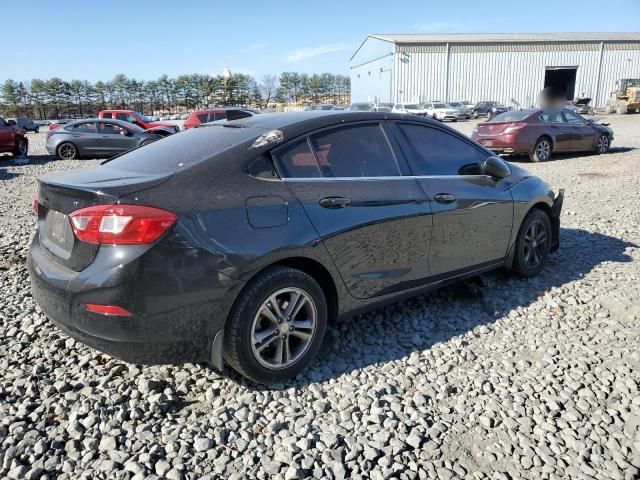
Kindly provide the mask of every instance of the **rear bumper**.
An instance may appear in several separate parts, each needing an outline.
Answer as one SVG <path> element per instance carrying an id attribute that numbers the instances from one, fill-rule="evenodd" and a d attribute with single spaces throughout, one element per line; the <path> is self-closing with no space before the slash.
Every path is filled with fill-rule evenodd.
<path id="1" fill-rule="evenodd" d="M 223 328 L 225 317 L 222 313 L 223 299 L 218 302 L 204 302 L 192 292 L 177 292 L 168 298 L 160 298 L 163 292 L 153 291 L 157 287 L 151 279 L 140 286 L 138 271 L 144 262 L 137 259 L 113 269 L 99 254 L 91 266 L 79 272 L 67 269 L 54 262 L 39 242 L 37 234 L 32 243 L 28 258 L 28 266 L 34 299 L 49 319 L 63 332 L 89 346 L 127 362 L 139 364 L 181 363 L 206 361 L 210 359 L 211 344 L 216 333 Z M 132 316 L 108 316 L 89 312 L 86 308 L 87 303 L 121 306 L 131 312 Z M 158 308 L 145 308 L 145 304 L 150 302 Z M 164 283 L 170 284 L 173 279 L 167 278 Z"/>

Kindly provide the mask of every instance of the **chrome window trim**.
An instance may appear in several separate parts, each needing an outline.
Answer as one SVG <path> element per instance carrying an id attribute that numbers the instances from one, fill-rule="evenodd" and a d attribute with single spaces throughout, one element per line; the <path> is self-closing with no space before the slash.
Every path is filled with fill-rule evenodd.
<path id="1" fill-rule="evenodd" d="M 476 178 L 483 178 L 492 179 L 492 177 L 488 175 L 423 175 L 419 176 L 407 175 L 402 175 L 400 176 L 390 176 L 368 177 L 330 177 L 302 178 L 282 178 L 282 182 L 296 182 L 339 181 L 374 181 L 393 180 L 426 179 L 453 179 Z"/>

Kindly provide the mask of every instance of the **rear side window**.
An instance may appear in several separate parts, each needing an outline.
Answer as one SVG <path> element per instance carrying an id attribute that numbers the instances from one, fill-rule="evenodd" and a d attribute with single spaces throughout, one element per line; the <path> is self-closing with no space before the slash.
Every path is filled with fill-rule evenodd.
<path id="1" fill-rule="evenodd" d="M 226 116 L 228 120 L 235 120 L 252 116 L 251 113 L 245 111 L 239 110 L 229 110 L 231 111 L 227 111 Z"/>
<path id="2" fill-rule="evenodd" d="M 412 124 L 397 124 L 400 135 L 401 146 L 407 156 L 413 175 L 470 175 L 481 174 L 480 166 L 484 157 L 478 149 L 453 135 L 435 128 Z"/>
<path id="3" fill-rule="evenodd" d="M 337 128 L 311 136 L 311 142 L 315 151 L 319 166 L 323 177 L 365 177 L 400 176 L 400 171 L 394 155 L 383 131 L 379 124 L 366 124 Z"/>
<path id="4" fill-rule="evenodd" d="M 561 112 L 557 111 L 559 112 L 546 112 L 540 115 L 540 120 L 545 123 L 564 123 L 564 119 L 562 116 Z"/>
<path id="5" fill-rule="evenodd" d="M 202 123 L 204 123 L 208 122 L 208 115 L 207 113 L 203 113 L 197 115 L 198 120 Z"/>
<path id="6" fill-rule="evenodd" d="M 112 113 L 110 112 L 108 112 L 103 114 L 102 118 L 108 119 L 112 119 Z"/>
<path id="7" fill-rule="evenodd" d="M 306 138 L 282 148 L 276 152 L 275 157 L 282 175 L 284 178 L 315 178 L 321 176 L 318 166 L 313 153 L 310 148 Z"/>
<path id="8" fill-rule="evenodd" d="M 97 125 L 93 122 L 85 122 L 87 123 L 82 123 L 74 125 L 72 128 L 74 132 L 83 133 L 97 133 L 96 126 Z"/>
<path id="9" fill-rule="evenodd" d="M 209 121 L 213 121 L 222 120 L 226 119 L 227 117 L 225 112 L 217 112 L 215 113 L 211 113 L 209 117 Z"/>

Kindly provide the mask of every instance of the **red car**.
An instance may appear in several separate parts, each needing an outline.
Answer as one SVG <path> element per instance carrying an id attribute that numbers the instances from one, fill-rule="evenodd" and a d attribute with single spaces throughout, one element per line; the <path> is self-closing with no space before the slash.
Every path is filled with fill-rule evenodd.
<path id="1" fill-rule="evenodd" d="M 529 110 L 509 111 L 496 115 L 493 119 L 479 124 L 474 128 L 471 138 L 488 148 L 500 154 L 527 154 L 532 162 L 547 161 L 552 153 L 561 152 L 593 151 L 599 154 L 607 152 L 613 140 L 613 131 L 608 126 L 586 119 L 574 112 L 565 109 L 555 110 L 527 109 Z"/>
<path id="2" fill-rule="evenodd" d="M 179 132 L 179 127 L 175 124 L 169 122 L 157 121 L 151 120 L 141 113 L 130 110 L 101 110 L 98 115 L 99 118 L 120 120 L 128 122 L 138 126 L 148 131 L 164 136 Z"/>
<path id="3" fill-rule="evenodd" d="M 17 125 L 15 121 L 6 121 L 0 116 L 0 153 L 12 153 L 14 157 L 26 156 L 28 151 L 28 141 L 26 137 L 26 132 L 24 129 Z"/>
<path id="4" fill-rule="evenodd" d="M 204 109 L 193 113 L 188 117 L 183 126 L 184 130 L 195 127 L 203 123 L 205 123 L 220 120 L 235 120 L 252 116 L 259 113 L 258 111 L 246 108 L 236 108 L 220 108 Z"/>

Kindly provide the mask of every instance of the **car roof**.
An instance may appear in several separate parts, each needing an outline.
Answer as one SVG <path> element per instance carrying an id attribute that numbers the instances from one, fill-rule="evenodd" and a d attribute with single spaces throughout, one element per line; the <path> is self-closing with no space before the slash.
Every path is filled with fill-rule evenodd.
<path id="1" fill-rule="evenodd" d="M 91 118 L 75 120 L 67 123 L 69 126 L 80 123 L 98 122 L 103 123 L 107 123 L 117 125 L 127 129 L 131 128 L 132 124 L 123 120 L 99 118 Z"/>
<path id="2" fill-rule="evenodd" d="M 223 112 L 235 110 L 254 112 L 256 112 L 256 110 L 246 107 L 211 107 L 213 108 L 209 108 L 201 109 L 196 111 L 191 114 L 192 115 L 200 113 Z"/>
<path id="3" fill-rule="evenodd" d="M 280 130 L 284 133 L 285 141 L 289 139 L 324 127 L 337 126 L 343 123 L 373 120 L 405 120 L 409 119 L 440 126 L 441 123 L 422 117 L 384 112 L 343 111 L 333 110 L 316 110 L 314 111 L 306 111 L 279 113 L 272 113 L 248 117 L 227 122 L 223 125 L 253 128 L 265 131 Z"/>

